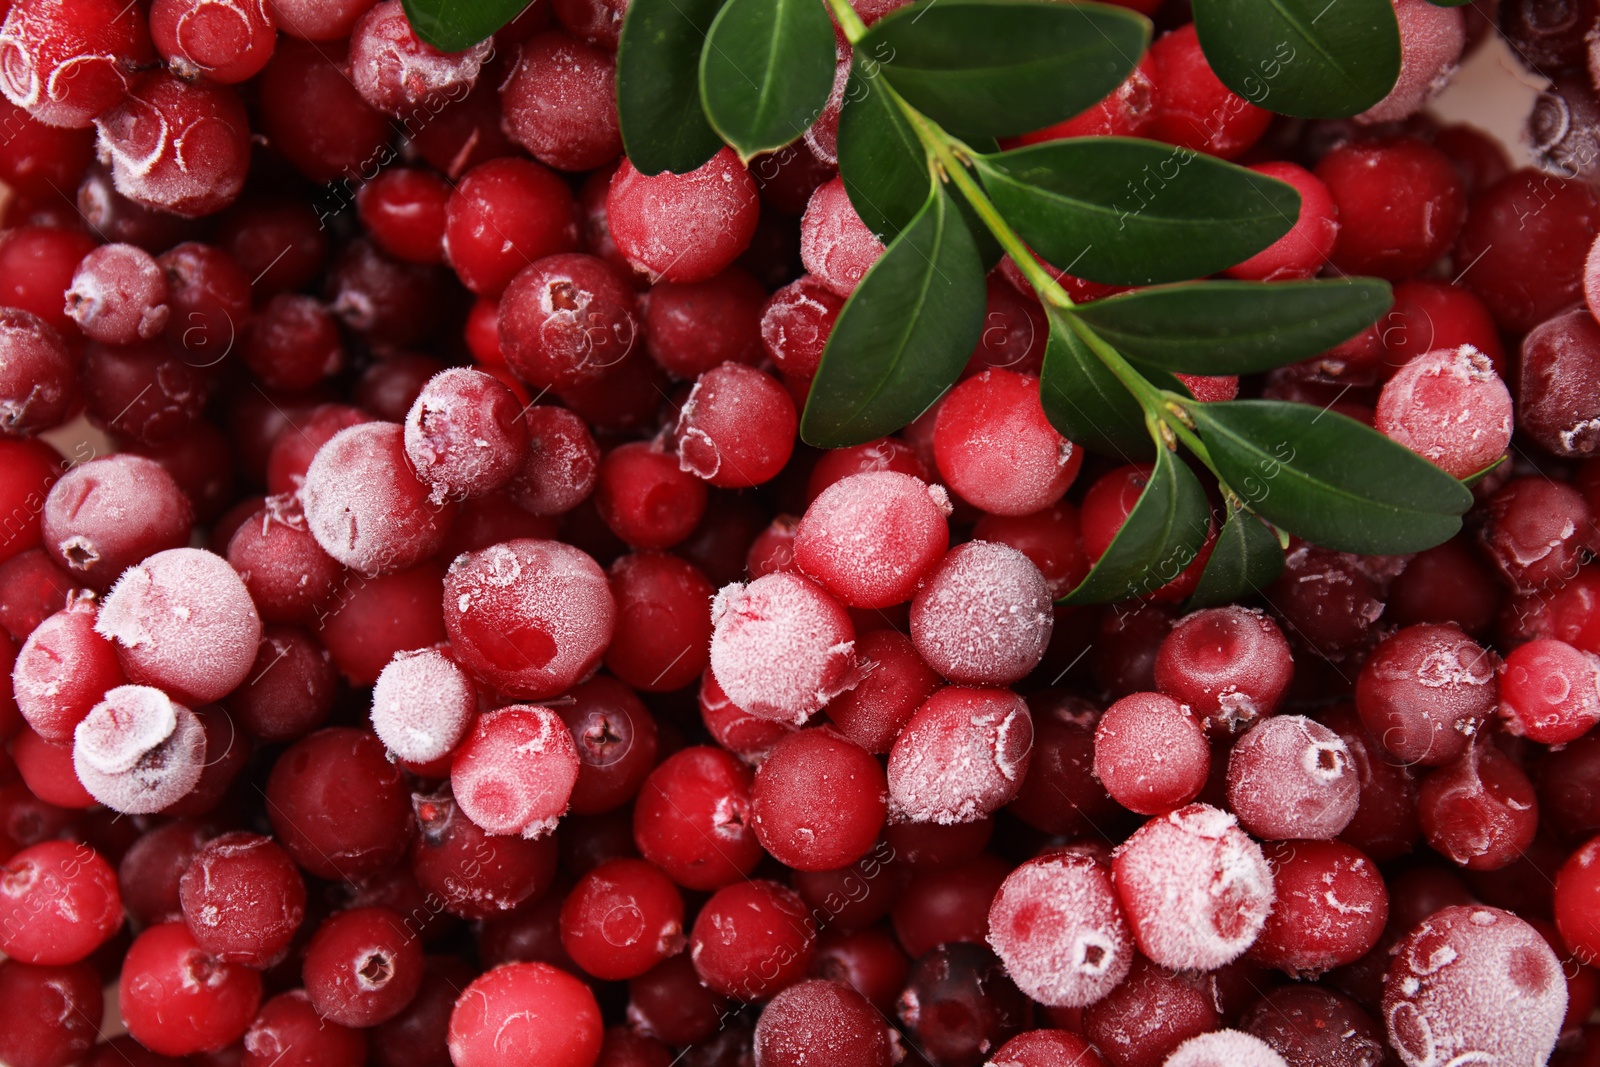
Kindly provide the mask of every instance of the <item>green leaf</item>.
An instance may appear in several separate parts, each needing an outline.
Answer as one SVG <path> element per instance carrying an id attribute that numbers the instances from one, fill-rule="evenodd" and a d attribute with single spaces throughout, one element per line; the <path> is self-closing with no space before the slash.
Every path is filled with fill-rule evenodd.
<path id="1" fill-rule="evenodd" d="M 1126 9 L 1095 3 L 1058 3 L 1039 0 L 922 0 L 880 19 L 856 46 L 856 54 L 877 62 L 892 85 L 914 107 L 958 135 L 1012 136 L 1045 127 L 1075 115 L 1104 98 L 1123 81 L 1149 44 L 1150 22 Z"/>
<path id="2" fill-rule="evenodd" d="M 1073 138 L 977 158 L 977 170 L 997 209 L 1040 256 L 1060 269 L 1083 278 L 1114 285 L 1146 285 L 1200 278 L 1243 261 L 1271 244 L 1291 228 L 1299 213 L 1299 194 L 1287 184 L 1187 148 L 1130 138 Z"/>
<path id="3" fill-rule="evenodd" d="M 1228 517 L 1219 533 L 1195 591 L 1187 605 L 1190 609 L 1225 604 L 1268 586 L 1282 571 L 1285 558 L 1284 551 L 1271 529 L 1255 516 L 1246 511 L 1230 509 Z"/>
<path id="4" fill-rule="evenodd" d="M 1073 605 L 1102 603 L 1154 592 L 1178 576 L 1195 559 L 1210 529 L 1209 505 L 1198 479 L 1169 449 L 1160 448 L 1145 489 L 1121 529 L 1085 579 L 1061 601 Z"/>
<path id="5" fill-rule="evenodd" d="M 625 15 L 617 56 L 616 87 L 619 119 L 626 155 L 635 168 L 647 176 L 663 172 L 684 173 L 700 168 L 724 145 L 706 117 L 700 99 L 699 64 L 705 38 L 725 0 L 632 0 Z"/>
<path id="6" fill-rule="evenodd" d="M 987 297 L 977 251 L 949 193 L 941 185 L 934 188 L 925 205 L 866 274 L 842 310 L 829 339 L 801 421 L 801 436 L 807 443 L 824 448 L 846 447 L 884 436 L 919 417 L 957 378 L 980 338 Z"/>
<path id="7" fill-rule="evenodd" d="M 729 0 L 712 23 L 700 60 L 700 90 L 705 112 L 713 127 L 747 161 L 757 154 L 787 145 L 802 135 L 820 114 L 831 92 L 837 64 L 837 48 L 829 15 L 821 0 Z"/>
<path id="8" fill-rule="evenodd" d="M 1041 402 L 1048 420 L 1066 438 L 1091 450 L 1129 462 L 1148 461 L 1154 448 L 1140 404 L 1074 331 L 1066 313 L 1046 303 L 1045 308 L 1050 330 L 1041 375 Z"/>
<path id="9" fill-rule="evenodd" d="M 1392 554 L 1420 551 L 1443 542 L 1460 529 L 1462 516 L 1474 502 L 1470 491 L 1435 465 L 1365 425 L 1330 410 L 1281 401 L 1247 400 L 1186 405 L 1221 475 L 1252 510 L 1279 527 L 1322 546 L 1351 553 Z"/>
<path id="10" fill-rule="evenodd" d="M 1193 0 L 1193 18 L 1205 57 L 1222 82 L 1244 99 L 1275 112 L 1304 118 L 1345 118 L 1361 113 L 1385 97 L 1397 82 L 1401 61 L 1399 27 L 1391 0 Z"/>
<path id="11" fill-rule="evenodd" d="M 1461 479 L 1461 483 L 1469 488 L 1474 486 L 1499 467 L 1509 459 L 1509 452 L 1500 457 L 1479 470 L 1467 475 Z"/>
<path id="12" fill-rule="evenodd" d="M 443 52 L 459 52 L 485 40 L 520 13 L 527 5 L 527 0 L 404 0 L 403 9 L 412 28 L 421 39 Z"/>
<path id="13" fill-rule="evenodd" d="M 1145 289 L 1081 305 L 1076 313 L 1130 360 L 1182 373 L 1215 375 L 1244 374 L 1270 369 L 1319 354 L 1370 326 L 1392 305 L 1389 283 L 1371 278 L 1282 282 L 1207 281 Z"/>
<path id="14" fill-rule="evenodd" d="M 840 174 L 853 205 L 863 222 L 886 243 L 906 226 L 927 201 L 931 177 L 926 151 L 884 81 L 876 75 L 876 66 L 857 56 L 852 68 L 839 121 L 837 148 Z"/>

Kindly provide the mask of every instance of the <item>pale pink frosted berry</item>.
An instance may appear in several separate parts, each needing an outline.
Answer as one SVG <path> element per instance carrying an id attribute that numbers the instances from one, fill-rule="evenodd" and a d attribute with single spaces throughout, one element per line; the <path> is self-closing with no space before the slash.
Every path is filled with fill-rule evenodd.
<path id="1" fill-rule="evenodd" d="M 891 816 L 897 820 L 946 824 L 976 822 L 1015 798 L 1028 771 L 1033 738 L 1032 720 L 1025 702 L 1010 690 L 949 687 L 934 694 L 913 714 L 896 740 L 887 761 Z"/>
<path id="2" fill-rule="evenodd" d="M 111 689 L 74 731 L 73 766 L 78 779 L 97 801 L 126 815 L 155 813 L 186 796 L 198 783 L 207 758 L 204 727 L 190 709 L 172 701 L 163 691 L 148 686 L 128 685 Z"/>
<path id="3" fill-rule="evenodd" d="M 87 338 L 109 344 L 127 344 L 156 337 L 166 326 L 170 313 L 165 275 L 149 252 L 132 245 L 115 243 L 100 246 L 84 257 L 75 269 L 71 286 L 67 291 L 65 309 Z"/>
<path id="4" fill-rule="evenodd" d="M 911 638 L 927 664 L 953 682 L 986 685 L 1006 685 L 1024 678 L 1040 662 L 1049 643 L 1053 625 L 1052 601 L 1047 583 L 1037 566 L 1018 550 L 995 542 L 973 541 L 953 548 L 930 574 L 913 601 L 910 614 Z"/>
<path id="5" fill-rule="evenodd" d="M 423 387 L 407 414 L 404 432 L 405 451 L 415 473 L 430 486 L 430 501 L 436 504 L 448 499 L 481 497 L 506 485 L 522 468 L 528 448 L 528 429 L 519 399 L 502 381 L 485 372 L 456 366 L 436 374 Z"/>
<path id="6" fill-rule="evenodd" d="M 1260 846 L 1239 828 L 1233 815 L 1200 802 L 1147 822 L 1115 850 L 1112 876 L 1140 951 L 1157 965 L 1178 970 L 1218 968 L 1241 956 L 1255 940 L 1271 910 L 1275 894 L 1271 872 Z"/>
<path id="7" fill-rule="evenodd" d="M 244 582 L 224 558 L 202 549 L 176 548 L 157 553 L 125 571 L 105 599 L 98 616 L 95 630 L 116 643 L 122 667 L 132 681 L 160 687 L 178 698 L 205 704 L 220 699 L 244 681 L 254 663 L 261 634 L 261 622 Z"/>
<path id="8" fill-rule="evenodd" d="M 439 552 L 449 528 L 454 512 L 431 501 L 429 486 L 418 478 L 407 459 L 403 428 L 395 423 L 369 422 L 343 429 L 318 449 L 307 470 L 300 496 L 307 524 L 319 547 L 342 564 L 366 575 L 406 569 Z"/>
<path id="9" fill-rule="evenodd" d="M 1005 964 L 1007 973 L 1024 993 L 1043 1004 L 1060 1007 L 1084 1007 L 1101 999 L 1126 977 L 1135 955 L 1133 941 L 1106 866 L 1086 855 L 1064 852 L 1035 858 L 1020 865 L 1007 877 L 990 906 L 988 941 Z"/>
<path id="10" fill-rule="evenodd" d="M 493 53 L 493 41 L 489 38 L 459 53 L 442 53 L 417 37 L 407 18 L 400 0 L 385 0 L 368 10 L 357 22 L 350 38 L 349 73 L 351 82 L 369 106 L 397 117 L 424 105 L 431 107 L 463 98 L 475 84 L 482 65 Z"/>
<path id="11" fill-rule="evenodd" d="M 1444 88 L 1454 74 L 1466 41 L 1464 16 L 1458 8 L 1438 6 L 1425 0 L 1393 0 L 1400 31 L 1401 69 L 1395 85 L 1384 98 L 1356 118 L 1359 123 L 1397 122 L 1418 113 L 1431 98 Z"/>
<path id="12" fill-rule="evenodd" d="M 463 670 L 443 651 L 437 648 L 398 653 L 378 676 L 372 695 L 371 719 L 374 732 L 396 758 L 421 765 L 441 758 L 455 750 L 472 721 L 477 709 L 477 692 Z"/>
<path id="13" fill-rule="evenodd" d="M 231 87 L 186 82 L 161 71 L 144 80 L 115 107 L 95 118 L 100 158 L 110 165 L 116 191 L 143 205 L 187 217 L 210 215 L 230 205 L 242 190 L 250 160 L 250 124 L 243 105 Z"/>
<path id="14" fill-rule="evenodd" d="M 1230 1029 L 1224 1029 L 1198 1035 L 1185 1041 L 1174 1050 L 1163 1063 L 1162 1067 L 1289 1067 L 1287 1061 L 1265 1041 L 1250 1034 Z"/>
<path id="15" fill-rule="evenodd" d="M 1512 403 L 1509 391 L 1486 356 L 1468 344 L 1455 349 L 1439 349 L 1423 354 L 1402 367 L 1382 389 L 1376 409 L 1376 429 L 1459 478 L 1483 469 L 1503 455 L 1512 435 Z"/>
<path id="16" fill-rule="evenodd" d="M 1282 715 L 1262 720 L 1236 742 L 1228 760 L 1227 785 L 1229 806 L 1249 832 L 1266 839 L 1307 839 L 1330 840 L 1340 834 L 1355 816 L 1360 800 L 1359 774 L 1347 743 L 1331 729 L 1304 716 Z"/>
<path id="17" fill-rule="evenodd" d="M 1600 321 L 1600 237 L 1597 237 L 1591 246 L 1585 262 L 1582 286 L 1586 304 L 1592 316 Z M 1591 45 L 1591 56 L 1600 45 Z"/>
<path id="18" fill-rule="evenodd" d="M 540 405 L 527 408 L 523 417 L 529 434 L 525 461 L 510 482 L 508 493 L 517 504 L 534 515 L 547 516 L 564 514 L 590 497 L 598 480 L 600 451 L 587 425 L 582 418 L 566 408 Z"/>
<path id="19" fill-rule="evenodd" d="M 1558 958 L 1536 929 L 1509 912 L 1481 905 L 1457 905 L 1438 910 L 1406 935 L 1397 946 L 1384 981 L 1382 1012 L 1391 1044 L 1407 1067 L 1438 1067 L 1449 1064 L 1544 1064 L 1550 1056 L 1567 1010 L 1567 987 Z"/>
<path id="20" fill-rule="evenodd" d="M 801 258 L 808 272 L 840 296 L 849 296 L 870 268 L 885 251 L 885 247 L 860 218 L 851 203 L 842 179 L 836 177 L 816 189 L 801 220 L 800 233 Z"/>
<path id="21" fill-rule="evenodd" d="M 580 768 L 580 758 L 570 732 L 558 714 L 543 706 L 515 705 L 483 714 L 453 756 L 451 782 L 456 802 L 471 821 L 489 833 L 535 838 L 551 832 L 567 808 Z"/>
<path id="22" fill-rule="evenodd" d="M 836 695 L 853 687 L 859 679 L 854 627 L 843 605 L 799 573 L 775 572 L 747 584 L 735 583 L 724 587 L 714 599 L 710 667 L 721 689 L 739 709 L 762 718 L 800 725 Z"/>
<path id="23" fill-rule="evenodd" d="M 949 498 L 941 486 L 930 486 L 915 477 L 890 470 L 851 475 L 829 486 L 809 505 L 796 531 L 793 549 L 795 561 L 803 570 L 850 607 L 886 608 L 911 598 L 923 576 L 940 561 L 948 546 Z"/>

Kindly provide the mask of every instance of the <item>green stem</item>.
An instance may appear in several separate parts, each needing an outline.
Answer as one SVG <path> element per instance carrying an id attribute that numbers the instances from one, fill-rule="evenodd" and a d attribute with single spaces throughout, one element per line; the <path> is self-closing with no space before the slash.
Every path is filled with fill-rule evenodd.
<path id="1" fill-rule="evenodd" d="M 867 34 L 868 28 L 846 0 L 827 0 L 828 5 L 832 11 L 835 19 L 852 47 Z"/>

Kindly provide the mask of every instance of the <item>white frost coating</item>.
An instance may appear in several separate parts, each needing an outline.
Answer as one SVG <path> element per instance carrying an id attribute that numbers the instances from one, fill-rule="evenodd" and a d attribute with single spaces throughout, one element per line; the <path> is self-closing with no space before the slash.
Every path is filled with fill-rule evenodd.
<path id="1" fill-rule="evenodd" d="M 310 531 L 322 550 L 344 565 L 368 575 L 403 569 L 437 552 L 446 530 L 438 509 L 425 506 L 423 485 L 412 472 L 404 456 L 404 429 L 395 423 L 368 422 L 343 429 L 319 448 L 308 467 L 300 498 Z"/>
<path id="2" fill-rule="evenodd" d="M 753 1035 L 754 1064 L 803 1065 L 807 1067 L 859 1067 L 893 1062 L 891 1032 L 875 1009 L 855 990 L 835 980 L 813 979 L 793 984 L 777 994 L 762 1011 Z"/>
<path id="3" fill-rule="evenodd" d="M 814 190 L 801 221 L 800 230 L 800 256 L 807 271 L 840 296 L 849 296 L 868 270 L 885 251 L 885 247 L 860 218 L 850 201 L 842 180 L 836 177 Z"/>
<path id="4" fill-rule="evenodd" d="M 1535 928 L 1505 910 L 1478 905 L 1444 907 L 1417 926 L 1397 945 L 1384 985 L 1382 1012 L 1391 1044 L 1407 1067 L 1452 1067 L 1469 1064 L 1539 1067 L 1550 1056 L 1567 1010 L 1567 987 L 1558 958 Z"/>
<path id="5" fill-rule="evenodd" d="M 1134 954 L 1132 938 L 1107 869 L 1087 855 L 1066 853 L 1035 858 L 1020 865 L 1007 877 L 990 906 L 988 939 L 1019 988 L 1033 999 L 1050 1006 L 1083 1007 L 1101 1000 L 1127 976 Z"/>
<path id="6" fill-rule="evenodd" d="M 1303 716 L 1280 715 L 1261 721 L 1237 741 L 1229 757 L 1227 772 L 1228 803 L 1245 827 L 1258 836 L 1269 839 L 1332 839 L 1342 832 L 1356 814 L 1360 798 L 1360 777 L 1346 742 L 1330 729 Z"/>
<path id="7" fill-rule="evenodd" d="M 1453 77 L 1466 40 L 1464 15 L 1459 8 L 1437 6 L 1425 0 L 1393 0 L 1400 32 L 1401 64 L 1398 79 L 1389 94 L 1355 119 L 1361 123 L 1396 122 L 1407 118 L 1421 110 Z"/>
<path id="8" fill-rule="evenodd" d="M 455 749 L 470 724 L 478 703 L 475 689 L 459 666 L 439 649 L 434 648 L 398 653 L 382 671 L 373 688 L 371 718 L 375 734 L 395 756 L 412 763 L 427 763 L 441 758 Z"/>
<path id="9" fill-rule="evenodd" d="M 858 607 L 887 607 L 910 598 L 923 574 L 936 564 L 948 545 L 948 497 L 939 486 L 930 486 L 913 476 L 888 470 L 851 475 L 829 486 L 809 506 L 796 529 L 794 547 L 797 565 L 848 605 Z"/>
<path id="10" fill-rule="evenodd" d="M 992 542 L 972 541 L 952 549 L 924 582 L 911 607 L 910 626 L 913 643 L 929 665 L 953 682 L 1005 686 L 1023 678 L 1042 660 L 1053 630 L 1053 607 L 1047 581 L 1034 563 L 1014 547 Z"/>
<path id="11" fill-rule="evenodd" d="M 1238 1031 L 1225 1029 L 1198 1035 L 1182 1043 L 1163 1063 L 1163 1067 L 1289 1067 L 1286 1061 L 1268 1044 L 1255 1036 Z"/>
<path id="12" fill-rule="evenodd" d="M 399 0 L 388 0 L 374 7 L 359 20 L 350 39 L 349 74 L 352 83 L 369 106 L 397 117 L 441 95 L 457 101 L 474 86 L 482 65 L 493 52 L 493 41 L 489 38 L 459 53 L 442 53 L 420 40 L 412 29 Z"/>
<path id="13" fill-rule="evenodd" d="M 88 128 L 97 110 L 115 101 L 106 95 L 116 87 L 127 88 L 129 74 L 113 49 L 119 30 L 113 18 L 110 25 L 78 27 L 89 32 L 74 38 L 63 34 L 54 4 L 18 3 L 12 6 L 0 32 L 0 90 L 13 104 L 28 111 L 39 122 L 53 127 Z M 114 13 L 93 8 L 87 13 L 90 23 Z M 45 50 L 31 43 L 41 40 L 50 42 Z M 98 91 L 82 92 L 85 84 Z"/>
<path id="14" fill-rule="evenodd" d="M 198 782 L 205 764 L 206 746 L 203 725 L 189 708 L 175 704 L 160 690 L 145 686 L 130 685 L 113 688 L 75 729 L 73 752 L 74 771 L 86 790 L 101 804 L 128 815 L 158 812 L 188 794 Z"/>
<path id="15" fill-rule="evenodd" d="M 471 821 L 490 834 L 519 834 L 531 840 L 553 830 L 566 809 L 581 765 L 572 736 L 561 717 L 544 706 L 515 705 L 482 715 L 455 755 L 451 773 L 452 790 L 459 808 Z"/>
<path id="16" fill-rule="evenodd" d="M 1435 349 L 1408 362 L 1383 386 L 1376 409 L 1375 427 L 1391 439 L 1435 463 L 1456 477 L 1464 477 L 1485 467 L 1503 455 L 1512 435 L 1512 403 L 1510 393 L 1487 357 L 1469 344 L 1453 349 Z"/>
<path id="17" fill-rule="evenodd" d="M 1259 845 L 1239 828 L 1233 815 L 1199 802 L 1147 822 L 1114 852 L 1113 871 L 1117 891 L 1141 951 L 1156 964 L 1173 969 L 1215 969 L 1236 959 L 1253 944 L 1273 906 L 1274 890 L 1271 872 Z"/>
<path id="18" fill-rule="evenodd" d="M 835 696 L 856 686 L 861 675 L 854 649 L 854 628 L 844 607 L 809 580 L 791 572 L 775 572 L 747 584 L 732 583 L 718 592 L 712 604 L 713 633 L 710 654 L 711 671 L 727 697 L 744 712 L 763 718 L 799 726 Z"/>
<path id="19" fill-rule="evenodd" d="M 159 552 L 124 572 L 102 604 L 95 626 L 97 632 L 118 644 L 118 657 L 131 680 L 157 685 L 177 696 L 202 703 L 220 699 L 244 681 L 255 659 L 261 632 L 260 618 L 242 580 L 225 559 L 202 549 L 178 548 Z"/>
<path id="20" fill-rule="evenodd" d="M 891 816 L 897 820 L 949 824 L 972 822 L 983 818 L 1014 798 L 1026 773 L 1033 740 L 1032 720 L 1024 700 L 1008 690 L 950 687 L 935 694 L 912 715 L 893 745 L 887 767 Z"/>
<path id="21" fill-rule="evenodd" d="M 230 88 L 199 83 L 193 87 L 174 79 L 157 77 L 141 84 L 113 108 L 96 117 L 97 155 L 111 170 L 116 191 L 145 205 L 191 218 L 210 213 L 233 201 L 242 189 L 248 167 L 249 135 L 246 112 Z"/>

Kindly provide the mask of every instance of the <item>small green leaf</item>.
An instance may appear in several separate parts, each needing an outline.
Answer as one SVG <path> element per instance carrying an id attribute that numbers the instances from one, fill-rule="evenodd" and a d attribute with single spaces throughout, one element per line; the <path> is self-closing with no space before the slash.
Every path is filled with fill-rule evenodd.
<path id="1" fill-rule="evenodd" d="M 1244 374 L 1271 369 L 1321 353 L 1371 325 L 1392 305 L 1389 283 L 1371 278 L 1282 282 L 1206 281 L 1145 289 L 1081 305 L 1076 313 L 1131 361 L 1184 373 L 1214 375 Z"/>
<path id="2" fill-rule="evenodd" d="M 1131 462 L 1148 460 L 1154 448 L 1140 404 L 1074 331 L 1066 313 L 1045 304 L 1050 330 L 1041 375 L 1041 402 L 1048 420 L 1064 437 L 1091 450 Z"/>
<path id="3" fill-rule="evenodd" d="M 700 60 L 700 90 L 705 112 L 712 125 L 746 162 L 756 154 L 784 146 L 801 136 L 820 114 L 831 92 L 837 63 L 837 49 L 830 18 L 821 0 L 729 0 L 712 23 Z"/>
<path id="4" fill-rule="evenodd" d="M 1332 411 L 1301 404 L 1266 399 L 1186 405 L 1221 475 L 1252 510 L 1275 525 L 1326 548 L 1362 554 L 1393 554 L 1421 551 L 1454 536 L 1473 501 L 1471 491 L 1435 465 L 1365 425 Z"/>
<path id="5" fill-rule="evenodd" d="M 1474 486 L 1499 467 L 1509 459 L 1508 452 L 1481 469 L 1462 478 L 1461 483 L 1469 488 Z"/>
<path id="6" fill-rule="evenodd" d="M 1260 590 L 1277 578 L 1284 566 L 1285 554 L 1272 530 L 1255 516 L 1246 511 L 1230 509 L 1228 517 L 1219 533 L 1195 591 L 1187 605 L 1191 608 L 1221 605 Z"/>
<path id="7" fill-rule="evenodd" d="M 1402 65 L 1399 30 L 1392 0 L 1193 0 L 1193 18 L 1205 57 L 1221 81 L 1247 101 L 1281 114 L 1309 118 L 1345 118 L 1361 113 L 1385 97 L 1395 84 Z"/>
<path id="8" fill-rule="evenodd" d="M 917 418 L 955 381 L 976 346 L 982 328 L 986 297 L 979 255 L 948 191 L 936 185 L 924 206 L 867 273 L 843 308 L 830 336 L 801 421 L 801 436 L 807 443 L 824 448 L 846 447 L 884 436 Z"/>
<path id="9" fill-rule="evenodd" d="M 1103 603 L 1151 593 L 1170 582 L 1194 561 L 1210 529 L 1209 504 L 1197 477 L 1166 448 L 1160 448 L 1145 489 L 1121 529 L 1085 579 L 1061 601 L 1073 605 Z"/>
<path id="10" fill-rule="evenodd" d="M 1187 148 L 1138 139 L 1097 137 L 1066 139 L 976 159 L 978 172 L 997 209 L 1040 256 L 1060 269 L 1083 278 L 1114 285 L 1148 285 L 1199 278 L 1245 260 L 1289 231 L 1299 214 L 1299 195 L 1290 185 Z"/>
<path id="11" fill-rule="evenodd" d="M 616 84 L 619 120 L 626 153 L 632 165 L 643 174 L 686 173 L 704 165 L 724 144 L 705 116 L 700 97 L 699 64 L 705 38 L 725 0 L 632 0 L 625 15 L 617 56 Z"/>
<path id="12" fill-rule="evenodd" d="M 877 62 L 892 85 L 914 107 L 958 135 L 1013 136 L 1045 127 L 1077 114 L 1102 99 L 1123 81 L 1149 44 L 1150 22 L 1123 8 L 1094 3 L 1059 3 L 1036 0 L 922 0 L 880 19 L 856 46 L 856 54 Z"/>
<path id="13" fill-rule="evenodd" d="M 404 0 L 403 7 L 408 21 L 419 38 L 443 52 L 459 52 L 486 39 L 519 14 L 527 5 L 527 0 Z"/>
<path id="14" fill-rule="evenodd" d="M 858 57 L 854 61 L 839 122 L 837 147 L 840 175 L 859 217 L 886 244 L 906 226 L 927 201 L 931 178 L 926 151 L 892 95 L 893 91 L 877 74 L 876 67 Z"/>

